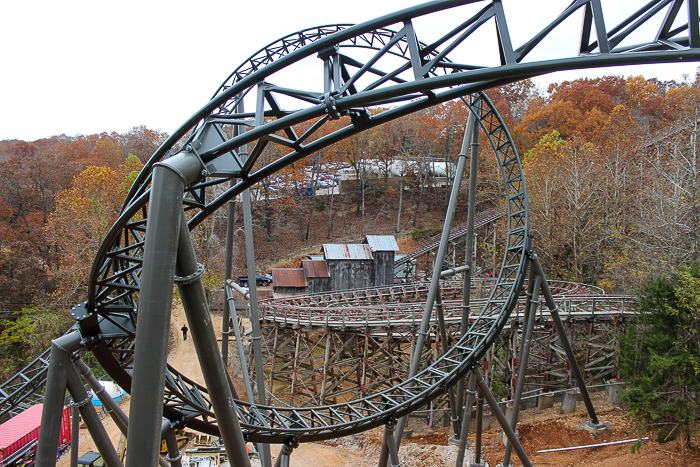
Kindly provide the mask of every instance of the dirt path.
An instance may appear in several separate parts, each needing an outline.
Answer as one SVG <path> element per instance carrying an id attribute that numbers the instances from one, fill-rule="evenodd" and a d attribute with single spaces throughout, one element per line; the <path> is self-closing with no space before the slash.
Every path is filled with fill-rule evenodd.
<path id="1" fill-rule="evenodd" d="M 168 363 L 184 375 L 201 385 L 205 386 L 205 382 L 201 370 L 194 346 L 191 334 L 188 332 L 187 341 L 183 340 L 181 329 L 186 322 L 186 317 L 181 304 L 173 307 L 171 318 Z M 221 339 L 222 315 L 211 314 L 212 323 L 217 339 Z"/>

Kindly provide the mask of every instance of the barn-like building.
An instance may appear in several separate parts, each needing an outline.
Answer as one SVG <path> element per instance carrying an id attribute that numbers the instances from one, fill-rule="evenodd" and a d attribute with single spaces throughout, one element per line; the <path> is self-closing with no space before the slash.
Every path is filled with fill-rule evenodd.
<path id="1" fill-rule="evenodd" d="M 398 243 L 393 235 L 367 235 L 362 244 L 324 244 L 319 255 L 310 255 L 301 262 L 300 268 L 280 268 L 272 269 L 274 296 L 281 296 L 324 292 L 390 285 L 394 283 L 394 270 L 395 256 L 399 250 Z"/>

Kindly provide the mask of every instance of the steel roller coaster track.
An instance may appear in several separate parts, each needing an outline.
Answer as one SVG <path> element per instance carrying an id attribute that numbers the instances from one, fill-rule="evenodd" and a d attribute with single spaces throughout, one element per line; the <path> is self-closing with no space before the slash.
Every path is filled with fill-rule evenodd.
<path id="1" fill-rule="evenodd" d="M 190 231 L 222 206 L 261 180 L 315 152 L 344 139 L 387 122 L 461 97 L 476 117 L 498 160 L 504 183 L 504 205 L 508 227 L 501 271 L 489 297 L 480 311 L 473 313 L 468 331 L 434 363 L 393 388 L 346 403 L 315 407 L 269 407 L 236 400 L 235 407 L 246 440 L 268 443 L 321 440 L 362 432 L 412 412 L 457 383 L 474 367 L 505 326 L 521 292 L 531 254 L 526 190 L 521 165 L 507 129 L 482 90 L 558 70 L 700 60 L 700 41 L 697 1 L 652 0 L 638 10 L 626 12 L 624 21 L 609 29 L 601 0 L 574 0 L 545 27 L 515 49 L 501 1 L 437 0 L 356 25 L 331 25 L 308 29 L 284 37 L 255 53 L 230 75 L 207 104 L 170 136 L 148 162 L 128 193 L 120 216 L 103 241 L 92 267 L 87 301 L 73 308 L 82 346 L 93 353 L 112 379 L 132 393 L 139 300 L 147 289 L 141 285 L 149 253 L 146 234 L 154 227 L 149 215 L 156 203 L 148 204 L 155 186 L 155 168 L 187 157 L 197 161 L 196 173 L 181 174 L 186 181 L 182 203 Z M 204 432 L 219 434 L 210 393 L 170 367 L 166 371 L 163 416 Z M 530 53 L 568 19 L 577 15 L 583 20 L 580 32 L 568 31 L 573 53 L 563 58 L 530 61 Z M 464 53 L 482 31 L 495 31 L 492 36 L 500 59 L 490 64 L 472 63 Z M 294 67 L 308 61 L 319 63 L 319 89 L 296 89 L 285 80 Z M 432 40 L 421 41 L 421 21 L 448 9 L 456 25 Z M 280 148 L 283 156 L 267 164 L 260 158 L 268 144 Z M 34 375 L 27 375 L 27 385 L 38 383 L 46 357 L 37 360 Z M 323 134 L 330 120 L 341 120 L 340 129 Z M 632 34 L 648 36 L 639 44 L 628 44 Z M 252 112 L 243 110 L 243 101 L 254 103 Z M 661 18 L 650 33 L 648 27 L 652 18 Z M 372 107 L 390 108 L 382 113 L 370 113 Z"/>

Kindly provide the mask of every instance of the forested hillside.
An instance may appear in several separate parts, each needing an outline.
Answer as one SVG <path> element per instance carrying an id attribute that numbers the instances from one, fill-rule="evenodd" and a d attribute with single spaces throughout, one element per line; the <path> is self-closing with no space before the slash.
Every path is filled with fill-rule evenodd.
<path id="1" fill-rule="evenodd" d="M 700 219 L 697 142 L 700 101 L 699 79 L 667 82 L 611 76 L 560 83 L 540 91 L 528 80 L 488 92 L 505 121 L 520 152 L 526 174 L 535 249 L 551 278 L 588 282 L 616 292 L 631 291 L 652 272 L 666 271 L 698 258 Z M 86 283 L 93 256 L 107 230 L 116 217 L 134 175 L 167 135 L 140 125 L 129 132 L 70 137 L 63 135 L 31 142 L 0 141 L 0 181 L 4 195 L 0 200 L 0 306 L 3 320 L 0 336 L 0 381 L 47 346 L 49 339 L 69 326 L 68 308 L 86 297 Z M 457 100 L 393 122 L 341 142 L 268 179 L 254 190 L 255 243 L 258 264 L 263 270 L 268 261 L 326 241 L 355 241 L 366 233 L 393 233 L 441 225 L 453 168 L 451 163 L 461 144 L 467 108 Z M 207 280 L 213 290 L 221 286 L 226 213 L 221 211 L 194 232 L 199 258 L 207 268 Z M 482 140 L 479 199 L 483 207 L 501 202 L 501 184 L 490 149 Z M 344 170 L 354 182 L 355 193 L 331 195 L 326 174 Z M 236 234 L 236 268 L 244 268 L 243 236 L 240 228 Z M 260 162 L 281 156 L 283 148 L 270 144 Z M 438 162 L 446 174 L 435 175 Z M 237 225 L 242 226 L 242 216 L 237 215 Z"/>

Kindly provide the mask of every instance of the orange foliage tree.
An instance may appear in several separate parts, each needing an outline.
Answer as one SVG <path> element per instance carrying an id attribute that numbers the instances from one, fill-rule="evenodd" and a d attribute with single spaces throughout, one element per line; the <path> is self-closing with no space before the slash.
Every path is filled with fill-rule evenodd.
<path id="1" fill-rule="evenodd" d="M 108 230 L 116 219 L 128 190 L 141 167 L 141 163 L 136 156 L 129 156 L 123 163 L 114 168 L 89 166 L 74 178 L 72 187 L 58 194 L 56 198 L 56 209 L 50 216 L 45 228 L 46 240 L 55 250 L 58 260 L 49 274 L 57 283 L 55 298 L 58 302 L 68 305 L 73 304 L 85 296 L 85 288 L 94 256 Z"/>

